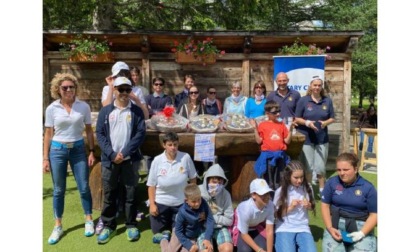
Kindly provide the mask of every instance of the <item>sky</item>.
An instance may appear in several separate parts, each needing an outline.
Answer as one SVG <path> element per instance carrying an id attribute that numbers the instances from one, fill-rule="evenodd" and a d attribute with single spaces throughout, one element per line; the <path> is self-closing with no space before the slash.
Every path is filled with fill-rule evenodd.
<path id="1" fill-rule="evenodd" d="M 0 42 L 3 60 L 1 64 L 5 78 L 2 82 L 5 87 L 0 102 L 2 109 L 2 125 L 0 129 L 2 142 L 1 153 L 2 163 L 0 179 L 0 186 L 3 204 L 0 213 L 3 218 L 3 227 L 0 231 L 1 242 L 0 247 L 8 248 L 13 247 L 14 251 L 42 249 L 42 100 L 42 1 L 36 0 L 27 2 L 22 9 L 22 1 L 4 1 L 0 4 L 3 10 L 8 9 L 16 11 L 6 11 L 0 17 L 0 22 L 3 36 Z M 378 145 L 379 153 L 378 176 L 379 208 L 379 251 L 396 251 L 405 248 L 418 239 L 416 232 L 411 232 L 405 226 L 410 226 L 416 231 L 418 227 L 411 225 L 417 216 L 416 205 L 420 168 L 413 162 L 419 152 L 414 144 L 419 143 L 419 134 L 416 129 L 418 112 L 415 107 L 420 82 L 415 74 L 420 50 L 413 36 L 418 30 L 413 24 L 418 23 L 412 17 L 418 17 L 418 11 L 414 5 L 417 1 L 401 0 L 397 4 L 393 1 L 379 0 L 378 5 L 379 14 L 378 69 L 378 104 L 379 136 Z M 395 242 L 396 239 L 406 241 L 403 243 Z"/>

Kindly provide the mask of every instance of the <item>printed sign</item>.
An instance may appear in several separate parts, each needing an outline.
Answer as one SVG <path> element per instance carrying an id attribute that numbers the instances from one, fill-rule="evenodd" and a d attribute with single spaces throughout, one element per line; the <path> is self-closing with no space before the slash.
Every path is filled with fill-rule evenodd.
<path id="1" fill-rule="evenodd" d="M 194 158 L 194 160 L 198 161 L 209 162 L 214 162 L 215 157 L 215 138 L 216 134 L 195 134 Z"/>
<path id="2" fill-rule="evenodd" d="M 274 87 L 273 91 L 277 89 L 276 76 L 279 72 L 285 72 L 288 76 L 289 80 L 288 87 L 299 92 L 303 97 L 306 93 L 310 83 L 314 76 L 319 76 L 323 81 L 324 79 L 325 59 L 326 55 L 306 55 L 304 56 L 273 56 L 274 62 Z"/>

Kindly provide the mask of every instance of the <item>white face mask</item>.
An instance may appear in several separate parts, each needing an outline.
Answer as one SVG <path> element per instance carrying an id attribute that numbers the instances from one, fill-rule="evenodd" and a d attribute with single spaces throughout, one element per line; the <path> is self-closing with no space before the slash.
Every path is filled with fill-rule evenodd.
<path id="1" fill-rule="evenodd" d="M 208 192 L 211 197 L 214 197 L 219 194 L 222 190 L 224 186 L 224 185 L 216 183 L 209 183 L 207 187 L 208 187 Z"/>

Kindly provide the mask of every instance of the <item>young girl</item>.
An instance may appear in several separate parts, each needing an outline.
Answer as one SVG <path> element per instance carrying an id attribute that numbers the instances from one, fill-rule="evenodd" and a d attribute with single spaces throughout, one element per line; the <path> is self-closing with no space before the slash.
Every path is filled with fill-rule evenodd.
<path id="1" fill-rule="evenodd" d="M 274 202 L 276 206 L 277 210 L 276 214 L 275 247 L 276 252 L 287 251 L 285 252 L 296 251 L 315 252 L 316 248 L 314 240 L 309 227 L 308 210 L 312 210 L 315 215 L 315 202 L 312 189 L 305 177 L 304 168 L 301 162 L 297 161 L 291 161 L 285 168 L 280 187 L 275 191 Z"/>

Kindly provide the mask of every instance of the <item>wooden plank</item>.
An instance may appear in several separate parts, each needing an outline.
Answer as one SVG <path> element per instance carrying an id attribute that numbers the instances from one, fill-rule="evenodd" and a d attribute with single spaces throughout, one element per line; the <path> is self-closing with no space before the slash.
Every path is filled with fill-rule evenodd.
<path id="1" fill-rule="evenodd" d="M 351 109 L 351 60 L 346 60 L 344 63 L 344 89 L 342 103 L 343 101 L 343 121 L 345 126 L 342 130 L 343 134 L 341 139 L 342 143 L 342 146 L 340 146 L 340 152 L 347 150 L 345 147 L 350 145 L 350 131 Z"/>
<path id="2" fill-rule="evenodd" d="M 242 78 L 241 85 L 242 87 L 241 94 L 246 96 L 250 96 L 250 71 L 250 61 L 248 60 L 244 60 L 242 64 Z"/>

